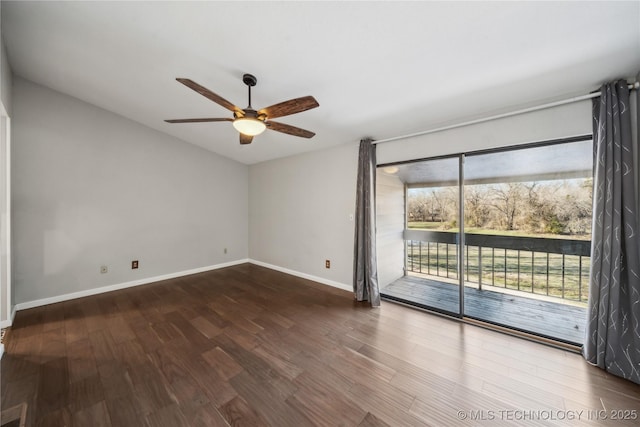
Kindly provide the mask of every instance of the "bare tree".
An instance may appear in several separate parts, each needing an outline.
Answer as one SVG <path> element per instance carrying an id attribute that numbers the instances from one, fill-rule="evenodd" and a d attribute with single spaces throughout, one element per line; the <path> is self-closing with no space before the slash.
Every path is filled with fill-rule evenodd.
<path id="1" fill-rule="evenodd" d="M 491 204 L 494 209 L 499 212 L 498 221 L 501 227 L 505 230 L 514 230 L 516 225 L 516 215 L 520 209 L 523 196 L 523 185 L 520 183 L 510 183 L 492 187 L 491 188 L 492 201 Z"/>
<path id="2" fill-rule="evenodd" d="M 457 208 L 458 204 L 457 195 L 457 187 L 445 187 L 433 192 L 432 197 L 435 209 L 439 214 L 439 219 L 443 228 L 455 227 L 457 224 L 456 217 L 457 219 Z"/>
<path id="3" fill-rule="evenodd" d="M 425 195 L 421 193 L 415 194 L 408 198 L 407 206 L 409 218 L 412 221 L 425 221 L 425 208 L 427 203 Z"/>
<path id="4" fill-rule="evenodd" d="M 554 195 L 557 190 L 554 185 L 552 189 L 548 185 L 544 186 L 537 182 L 523 183 L 526 196 L 526 203 L 523 205 L 522 220 L 529 232 L 540 233 L 548 233 L 557 234 L 562 232 L 564 228 L 556 213 L 556 203 Z"/>
<path id="5" fill-rule="evenodd" d="M 590 233 L 592 216 L 592 180 L 588 179 L 581 183 L 569 182 L 563 182 L 556 193 L 557 202 L 556 209 L 556 215 L 563 224 L 566 232 L 570 234 L 583 235 Z"/>
<path id="6" fill-rule="evenodd" d="M 491 210 L 489 202 L 489 196 L 486 189 L 486 186 L 476 185 L 465 187 L 465 218 L 468 225 L 472 227 L 483 227 L 489 221 Z"/>

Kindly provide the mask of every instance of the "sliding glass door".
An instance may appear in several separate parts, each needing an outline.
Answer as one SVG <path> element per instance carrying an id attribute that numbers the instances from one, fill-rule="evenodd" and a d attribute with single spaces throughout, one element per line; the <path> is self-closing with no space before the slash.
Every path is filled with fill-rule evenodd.
<path id="1" fill-rule="evenodd" d="M 465 316 L 572 343 L 581 343 L 584 335 L 585 313 L 588 285 L 592 192 L 592 141 L 582 141 L 466 156 L 464 177 L 465 225 Z"/>
<path id="2" fill-rule="evenodd" d="M 404 189 L 405 225 L 401 233 L 389 227 L 385 242 L 388 247 L 401 235 L 405 243 L 404 272 L 400 278 L 382 283 L 382 295 L 388 298 L 461 317 L 466 317 L 569 343 L 580 344 L 584 335 L 590 257 L 592 141 L 587 137 L 568 141 L 426 160 L 380 168 L 383 180 L 395 182 L 394 189 Z"/>
<path id="3" fill-rule="evenodd" d="M 406 275 L 401 279 L 383 288 L 382 292 L 387 297 L 456 316 L 460 316 L 460 284 L 459 263 L 460 254 L 459 211 L 460 186 L 459 175 L 459 156 L 454 157 L 428 160 L 388 169 L 406 185 L 406 226 L 403 232 L 406 253 L 405 266 Z"/>

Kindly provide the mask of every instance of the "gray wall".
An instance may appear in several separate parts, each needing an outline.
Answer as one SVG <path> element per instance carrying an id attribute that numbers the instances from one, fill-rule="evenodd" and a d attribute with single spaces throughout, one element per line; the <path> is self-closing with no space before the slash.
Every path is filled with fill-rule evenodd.
<path id="1" fill-rule="evenodd" d="M 0 98 L 10 117 L 11 116 L 12 110 L 12 72 L 7 57 L 6 49 L 2 38 L 0 38 Z"/>
<path id="2" fill-rule="evenodd" d="M 252 260 L 322 279 L 327 283 L 351 288 L 352 278 L 354 223 L 350 216 L 354 211 L 358 148 L 357 143 L 261 163 L 250 166 L 250 201 L 249 226 L 250 234 L 249 253 Z M 331 269 L 325 269 L 325 259 L 331 260 Z"/>
<path id="3" fill-rule="evenodd" d="M 381 289 L 404 275 L 404 265 L 405 245 L 404 240 L 405 216 L 405 188 L 401 180 L 396 176 L 385 173 L 382 167 L 377 169 L 376 189 L 376 236 L 379 285 Z"/>
<path id="4" fill-rule="evenodd" d="M 14 269 L 16 302 L 21 303 L 245 259 L 248 255 L 248 167 L 217 155 L 76 99 L 16 77 L 14 81 L 14 105 L 12 150 Z M 130 264 L 133 259 L 140 260 L 140 268 L 132 271 Z M 100 265 L 109 266 L 108 274 L 100 274 Z"/>

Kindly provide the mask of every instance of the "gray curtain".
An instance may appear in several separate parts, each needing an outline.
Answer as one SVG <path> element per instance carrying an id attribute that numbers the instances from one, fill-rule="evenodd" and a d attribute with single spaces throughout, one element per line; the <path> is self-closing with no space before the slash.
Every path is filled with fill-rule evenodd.
<path id="1" fill-rule="evenodd" d="M 634 167 L 628 83 L 621 81 L 603 85 L 601 97 L 594 99 L 594 201 L 588 317 L 583 354 L 587 361 L 621 377 L 640 383 L 640 237 L 638 233 L 634 183 Z"/>
<path id="2" fill-rule="evenodd" d="M 380 297 L 377 272 L 376 243 L 376 211 L 375 207 L 376 171 L 376 146 L 368 139 L 360 141 L 357 183 L 354 249 L 354 272 L 353 287 L 357 301 L 369 301 L 372 307 L 380 307 Z"/>

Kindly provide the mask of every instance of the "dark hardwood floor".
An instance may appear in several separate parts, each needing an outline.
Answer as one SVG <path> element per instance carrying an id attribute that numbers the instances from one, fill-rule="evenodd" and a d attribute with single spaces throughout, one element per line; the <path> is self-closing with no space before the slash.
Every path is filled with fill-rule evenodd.
<path id="1" fill-rule="evenodd" d="M 373 426 L 530 425 L 637 425 L 640 414 L 640 387 L 587 364 L 579 355 L 389 303 L 376 310 L 354 302 L 350 293 L 249 264 L 224 269 L 18 312 L 6 341 L 6 351 L 1 364 L 1 408 L 27 403 L 26 426 Z M 617 415 L 628 420 L 611 420 Z"/>

